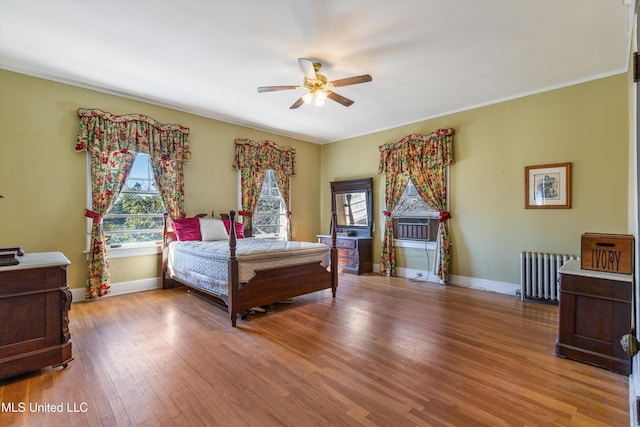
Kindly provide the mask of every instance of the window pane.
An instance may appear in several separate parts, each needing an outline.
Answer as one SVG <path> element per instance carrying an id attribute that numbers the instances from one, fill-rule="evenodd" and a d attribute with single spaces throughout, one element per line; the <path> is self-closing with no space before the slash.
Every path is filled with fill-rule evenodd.
<path id="1" fill-rule="evenodd" d="M 105 215 L 103 223 L 107 245 L 160 241 L 162 237 L 163 217 L 165 210 L 164 206 L 156 186 L 149 156 L 145 154 L 137 154 L 130 174 L 121 193 L 109 213 Z"/>
<path id="2" fill-rule="evenodd" d="M 409 216 L 413 215 L 420 216 L 432 216 L 437 212 L 426 204 L 418 194 L 416 189 L 411 180 L 410 179 L 398 204 L 392 214 L 395 216 Z"/>
<path id="3" fill-rule="evenodd" d="M 283 203 L 277 185 L 274 174 L 272 170 L 266 170 L 264 180 L 260 195 L 252 220 L 253 230 L 253 235 L 257 237 L 264 236 L 276 236 L 281 237 L 286 235 L 284 228 L 286 224 L 285 212 Z"/>
<path id="4" fill-rule="evenodd" d="M 261 214 L 271 214 L 275 213 L 279 214 L 281 210 L 281 205 L 282 203 L 280 197 L 275 198 L 271 197 L 266 197 L 260 196 L 256 209 L 256 213 Z"/>

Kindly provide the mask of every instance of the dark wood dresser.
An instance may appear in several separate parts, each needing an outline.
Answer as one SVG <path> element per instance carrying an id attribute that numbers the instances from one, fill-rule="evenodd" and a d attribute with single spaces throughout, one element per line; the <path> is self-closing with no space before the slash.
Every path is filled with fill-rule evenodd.
<path id="1" fill-rule="evenodd" d="M 49 366 L 66 366 L 72 360 L 72 345 L 70 339 L 68 314 L 72 298 L 67 282 L 67 266 L 71 263 L 61 252 L 47 252 L 26 254 L 19 258 L 19 265 L 0 267 L 0 379 L 28 372 Z"/>
<path id="2" fill-rule="evenodd" d="M 559 331 L 555 349 L 556 355 L 605 368 L 620 374 L 629 375 L 631 371 L 631 358 L 623 349 L 620 343 L 621 338 L 630 332 L 632 307 L 633 276 L 620 274 L 580 269 L 580 261 L 574 260 L 563 265 L 560 270 L 560 288 Z"/>
<path id="3" fill-rule="evenodd" d="M 338 249 L 338 265 L 343 272 L 357 275 L 372 272 L 373 265 L 372 262 L 372 237 L 361 237 L 341 236 L 336 238 L 336 245 Z M 317 235 L 318 242 L 331 246 L 331 236 L 327 235 Z"/>

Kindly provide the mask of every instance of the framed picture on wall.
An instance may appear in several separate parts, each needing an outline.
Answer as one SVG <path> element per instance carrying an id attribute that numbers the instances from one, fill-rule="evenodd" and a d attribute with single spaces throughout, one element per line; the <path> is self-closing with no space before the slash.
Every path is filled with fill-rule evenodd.
<path id="1" fill-rule="evenodd" d="M 529 166 L 525 166 L 525 209 L 571 208 L 571 163 L 558 163 L 552 164 Z"/>

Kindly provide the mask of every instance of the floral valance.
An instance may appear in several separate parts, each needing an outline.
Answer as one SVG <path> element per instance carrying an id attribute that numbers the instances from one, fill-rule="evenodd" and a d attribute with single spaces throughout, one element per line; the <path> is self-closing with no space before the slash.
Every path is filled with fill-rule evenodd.
<path id="1" fill-rule="evenodd" d="M 453 163 L 453 139 L 454 129 L 440 129 L 427 135 L 413 134 L 407 136 L 396 143 L 387 144 L 379 147 L 380 157 L 378 172 L 387 174 L 408 173 L 412 175 L 418 170 L 425 168 L 431 168 L 437 165 L 448 165 Z"/>
<path id="2" fill-rule="evenodd" d="M 295 175 L 295 149 L 290 147 L 282 147 L 271 141 L 266 140 L 259 142 L 255 142 L 248 139 L 235 139 L 235 154 L 233 168 L 237 170 L 249 169 L 260 172 L 270 169 L 279 174 L 290 176 Z"/>
<path id="3" fill-rule="evenodd" d="M 176 124 L 162 124 L 147 116 L 135 114 L 131 114 L 119 116 L 96 109 L 78 109 L 77 113 L 80 119 L 80 128 L 75 149 L 76 151 L 125 152 L 155 153 L 165 160 L 172 160 L 187 163 L 191 163 L 191 153 L 188 139 L 189 135 L 189 128 Z"/>

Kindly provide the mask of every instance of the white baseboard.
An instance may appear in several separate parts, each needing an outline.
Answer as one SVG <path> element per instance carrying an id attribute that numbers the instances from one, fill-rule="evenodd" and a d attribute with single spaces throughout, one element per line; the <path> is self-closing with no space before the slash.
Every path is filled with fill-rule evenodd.
<path id="1" fill-rule="evenodd" d="M 516 296 L 517 293 L 521 288 L 520 284 L 515 284 L 507 282 L 503 282 L 462 276 L 450 275 L 449 279 L 449 283 L 453 285 L 492 292 L 509 295 Z"/>
<path id="2" fill-rule="evenodd" d="M 520 284 L 516 284 L 491 280 L 468 277 L 464 276 L 450 275 L 448 284 L 457 286 L 503 294 L 516 296 L 521 287 Z M 433 272 L 407 268 L 396 267 L 396 276 L 412 279 L 416 281 L 426 281 L 438 283 L 442 283 L 439 277 Z M 379 273 L 379 264 L 374 264 L 373 271 Z"/>
<path id="3" fill-rule="evenodd" d="M 111 283 L 111 293 L 105 297 L 120 295 L 156 289 L 161 289 L 161 278 L 157 278 L 152 278 L 116 283 Z M 70 289 L 72 294 L 72 302 L 79 302 L 85 300 L 85 288 L 73 288 L 75 289 Z"/>
<path id="4" fill-rule="evenodd" d="M 396 275 L 402 277 L 408 278 L 414 281 L 427 281 L 431 282 L 440 283 L 440 280 L 433 272 L 429 271 L 407 268 L 400 267 L 396 267 Z"/>

